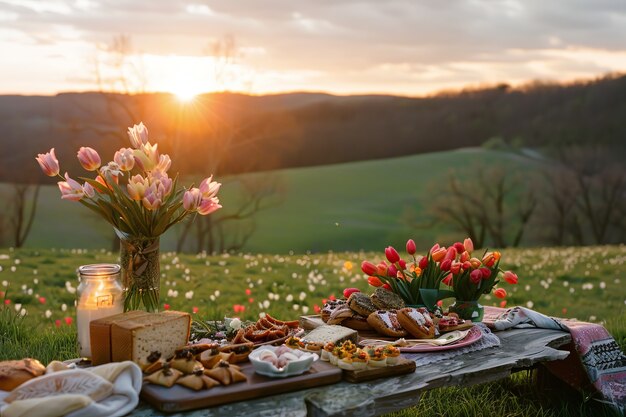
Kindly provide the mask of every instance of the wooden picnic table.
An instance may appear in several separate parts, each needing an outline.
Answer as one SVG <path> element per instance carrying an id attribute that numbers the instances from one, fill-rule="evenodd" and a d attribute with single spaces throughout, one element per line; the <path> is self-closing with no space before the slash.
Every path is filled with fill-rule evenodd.
<path id="1" fill-rule="evenodd" d="M 508 377 L 512 372 L 531 368 L 540 363 L 565 359 L 570 352 L 557 349 L 571 342 L 570 334 L 562 331 L 533 328 L 527 329 L 512 329 L 495 333 L 500 338 L 501 346 L 462 354 L 451 359 L 418 367 L 414 373 L 390 378 L 383 378 L 358 384 L 345 382 L 242 402 L 228 404 L 217 407 L 168 415 L 189 417 L 212 416 L 358 416 L 375 416 L 407 408 L 416 405 L 419 401 L 422 393 L 431 389 L 450 386 L 466 386 L 493 381 Z M 142 402 L 131 415 L 135 417 L 146 417 L 163 416 L 163 413 Z"/>

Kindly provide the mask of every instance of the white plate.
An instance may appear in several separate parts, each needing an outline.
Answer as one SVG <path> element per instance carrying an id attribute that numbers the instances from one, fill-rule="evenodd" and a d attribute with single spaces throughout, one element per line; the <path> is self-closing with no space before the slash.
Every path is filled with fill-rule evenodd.
<path id="1" fill-rule="evenodd" d="M 280 369 L 276 368 L 273 364 L 266 361 L 258 360 L 260 353 L 265 350 L 275 351 L 279 347 L 271 346 L 263 346 L 250 353 L 249 358 L 256 372 L 262 375 L 275 378 L 281 378 L 303 374 L 311 368 L 313 362 L 319 359 L 318 355 L 313 353 L 303 352 L 298 360 L 291 361 L 284 368 Z"/>

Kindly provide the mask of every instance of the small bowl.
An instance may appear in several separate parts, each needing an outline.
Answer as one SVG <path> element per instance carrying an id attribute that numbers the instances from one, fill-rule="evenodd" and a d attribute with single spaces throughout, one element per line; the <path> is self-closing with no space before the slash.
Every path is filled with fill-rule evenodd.
<path id="1" fill-rule="evenodd" d="M 274 352 L 279 348 L 274 346 L 263 346 L 250 353 L 249 359 L 257 373 L 268 377 L 281 378 L 298 375 L 308 371 L 311 367 L 313 362 L 319 359 L 319 357 L 316 353 L 303 352 L 298 360 L 294 360 L 288 363 L 284 368 L 280 369 L 275 366 L 271 363 L 266 361 L 262 361 L 258 359 L 260 354 L 265 350 L 269 350 Z"/>

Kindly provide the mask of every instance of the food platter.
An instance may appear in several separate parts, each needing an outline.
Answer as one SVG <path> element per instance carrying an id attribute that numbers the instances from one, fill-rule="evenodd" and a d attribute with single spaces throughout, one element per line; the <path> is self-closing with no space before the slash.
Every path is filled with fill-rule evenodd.
<path id="1" fill-rule="evenodd" d="M 456 342 L 450 344 L 439 346 L 426 344 L 422 345 L 407 346 L 403 347 L 398 346 L 401 352 L 406 353 L 436 352 L 456 349 L 470 345 L 482 338 L 482 332 L 478 326 L 472 326 L 464 338 Z"/>

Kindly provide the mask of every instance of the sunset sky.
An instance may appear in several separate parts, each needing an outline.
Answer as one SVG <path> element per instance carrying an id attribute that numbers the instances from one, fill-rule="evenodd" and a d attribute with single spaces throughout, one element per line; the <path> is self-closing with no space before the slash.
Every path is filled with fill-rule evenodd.
<path id="1" fill-rule="evenodd" d="M 290 91 L 324 91 L 340 94 L 363 93 L 386 93 L 406 95 L 422 95 L 442 90 L 504 82 L 517 84 L 532 80 L 570 80 L 595 77 L 610 72 L 626 72 L 626 0 L 522 0 L 518 1 L 456 0 L 445 1 L 385 0 L 221 0 L 78 0 L 74 1 L 0 0 L 0 94 L 54 94 L 61 91 L 79 91 L 117 88 L 132 91 L 168 91 L 183 95 L 220 90 L 230 90 L 256 94 Z M 111 50 L 113 39 L 124 34 L 131 43 L 121 61 Z M 225 60 L 224 53 L 215 54 L 215 45 L 224 45 L 231 41 L 231 59 Z M 122 73 L 126 86 L 114 80 Z"/>

